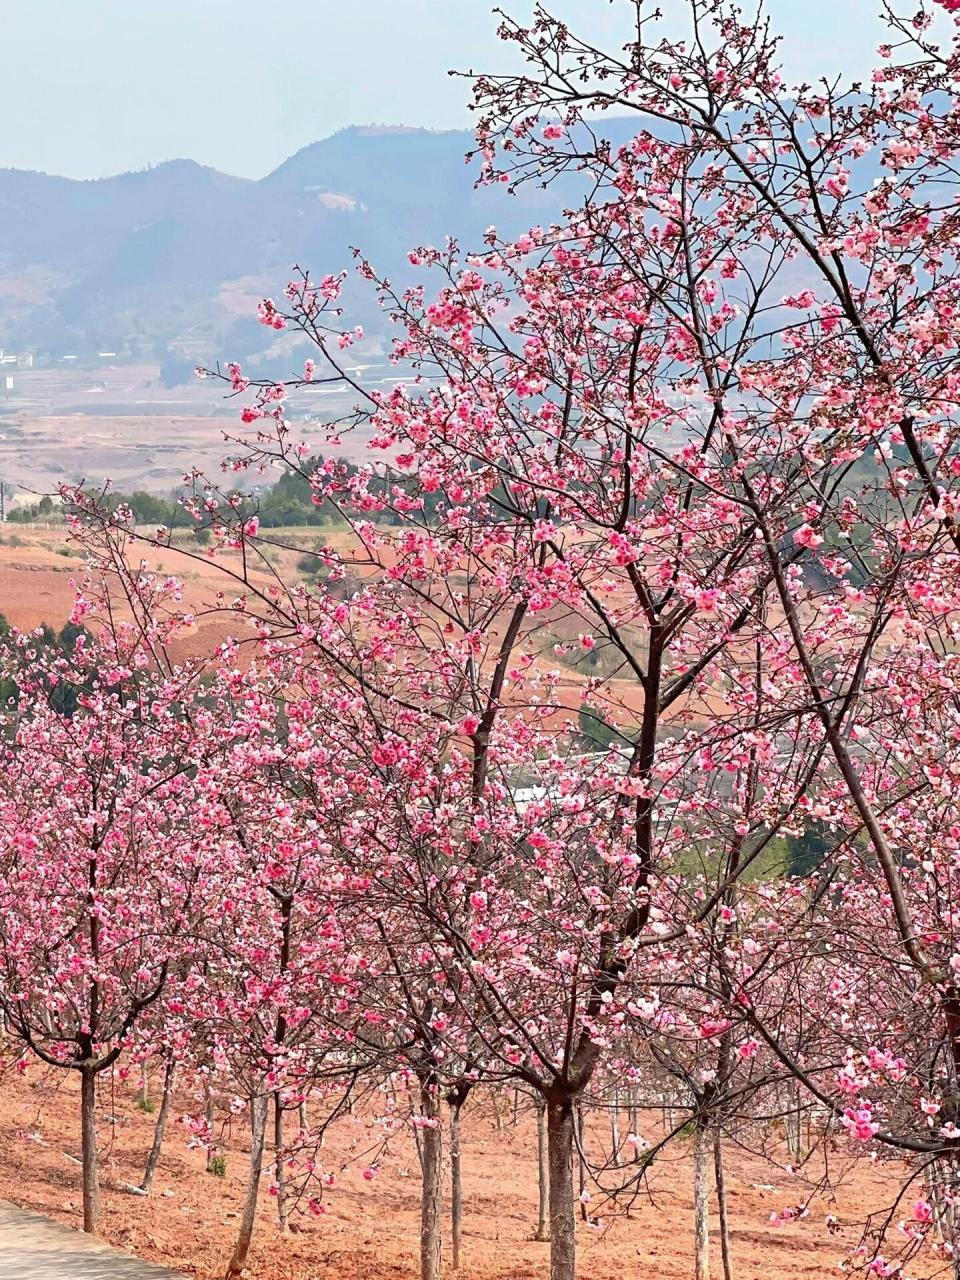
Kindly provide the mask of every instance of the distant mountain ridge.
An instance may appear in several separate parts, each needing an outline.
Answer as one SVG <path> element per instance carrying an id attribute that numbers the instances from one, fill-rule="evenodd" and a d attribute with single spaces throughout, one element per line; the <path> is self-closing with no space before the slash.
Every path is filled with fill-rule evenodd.
<path id="1" fill-rule="evenodd" d="M 146 354 L 173 346 L 191 356 L 213 359 L 227 348 L 242 351 L 264 346 L 264 334 L 249 317 L 251 299 L 258 291 L 279 291 L 295 262 L 319 273 L 349 267 L 354 244 L 391 277 L 404 278 L 407 250 L 418 243 L 439 243 L 449 233 L 474 246 L 492 221 L 508 233 L 560 212 L 562 193 L 529 187 L 512 199 L 499 188 L 475 188 L 476 169 L 463 163 L 474 137 L 469 131 L 431 131 L 403 126 L 350 127 L 298 151 L 261 180 L 237 178 L 187 160 L 174 160 L 148 169 L 96 180 L 78 180 L 19 170 L 0 170 L 0 348 L 82 356 L 101 350 Z M 370 298 L 354 303 L 360 319 L 377 322 Z M 615 133 L 628 136 L 627 121 L 610 121 Z"/>

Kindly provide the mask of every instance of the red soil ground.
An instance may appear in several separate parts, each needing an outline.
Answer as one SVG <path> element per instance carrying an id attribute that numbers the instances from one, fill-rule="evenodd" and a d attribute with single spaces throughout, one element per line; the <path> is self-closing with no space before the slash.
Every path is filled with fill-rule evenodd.
<path id="1" fill-rule="evenodd" d="M 13 624 L 25 631 L 46 622 L 58 630 L 71 615 L 76 596 L 71 582 L 82 580 L 86 571 L 83 557 L 62 529 L 41 530 L 28 526 L 21 530 L 8 525 L 0 527 L 0 612 Z M 149 556 L 150 564 L 157 573 L 175 575 L 183 581 L 186 597 L 193 609 L 200 611 L 214 603 L 218 591 L 228 589 L 220 570 L 220 562 L 212 563 L 201 556 L 188 557 L 171 548 Z M 210 654 L 227 635 L 244 637 L 246 630 L 233 618 L 223 616 L 203 618 L 170 646 L 174 659 L 196 654 Z M 284 571 L 292 576 L 297 552 L 285 552 L 277 557 Z"/>
<path id="2" fill-rule="evenodd" d="M 100 1103 L 103 1199 L 102 1234 L 108 1241 L 202 1280 L 220 1280 L 231 1247 L 247 1171 L 240 1126 L 223 1145 L 228 1170 L 222 1180 L 204 1172 L 204 1153 L 189 1149 L 186 1129 L 172 1122 L 150 1198 L 124 1193 L 122 1184 L 139 1182 L 154 1120 L 136 1108 L 136 1090 L 107 1078 L 103 1082 Z M 366 1184 L 360 1175 L 373 1135 L 363 1118 L 346 1117 L 332 1130 L 323 1153 L 325 1166 L 339 1173 L 324 1216 L 295 1215 L 295 1231 L 285 1237 L 276 1232 L 266 1176 L 249 1274 L 258 1280 L 415 1280 L 418 1243 L 417 1155 L 406 1135 L 395 1142 L 376 1180 Z M 834 1274 L 863 1214 L 892 1198 L 905 1167 L 858 1159 L 835 1202 L 815 1200 L 806 1219 L 777 1229 L 769 1224 L 770 1213 L 803 1198 L 803 1188 L 783 1166 L 731 1149 L 727 1162 L 736 1280 L 812 1280 Z M 537 1280 L 547 1274 L 548 1247 L 531 1239 L 536 1219 L 535 1132 L 530 1115 L 498 1131 L 492 1119 L 465 1110 L 463 1143 L 465 1227 L 463 1280 Z M 50 1079 L 33 1070 L 27 1078 L 7 1078 L 0 1093 L 0 1196 L 76 1227 L 81 1217 L 79 1154 L 77 1095 L 72 1076 Z M 687 1145 L 681 1138 L 655 1165 L 649 1192 L 625 1216 L 608 1218 L 606 1229 L 577 1225 L 582 1280 L 621 1280 L 655 1275 L 658 1280 L 686 1280 L 693 1275 L 691 1171 Z M 828 1211 L 843 1223 L 840 1235 L 830 1236 L 822 1224 Z M 189 1097 L 177 1097 L 175 1115 L 193 1107 Z M 830 1162 L 839 1168 L 846 1156 L 835 1150 Z"/>

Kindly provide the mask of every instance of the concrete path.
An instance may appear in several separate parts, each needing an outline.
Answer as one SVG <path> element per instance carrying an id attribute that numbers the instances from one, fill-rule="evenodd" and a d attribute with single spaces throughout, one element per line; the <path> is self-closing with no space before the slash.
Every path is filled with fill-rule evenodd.
<path id="1" fill-rule="evenodd" d="M 0 1199 L 0 1280 L 187 1280 L 179 1274 L 123 1253 L 92 1238 L 43 1216 L 21 1209 Z"/>

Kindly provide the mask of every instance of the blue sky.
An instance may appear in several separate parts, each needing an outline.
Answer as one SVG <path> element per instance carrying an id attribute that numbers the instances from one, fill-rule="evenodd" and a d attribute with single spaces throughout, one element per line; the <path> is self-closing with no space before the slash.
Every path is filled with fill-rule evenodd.
<path id="1" fill-rule="evenodd" d="M 489 0 L 6 0 L 0 32 L 4 50 L 0 88 L 0 164 L 88 178 L 187 156 L 237 174 L 261 176 L 298 148 L 351 123 L 399 123 L 444 128 L 469 126 L 467 84 L 446 75 L 448 68 L 506 69 L 510 59 L 497 38 Z M 785 67 L 792 78 L 840 72 L 861 76 L 869 67 L 882 29 L 874 16 L 880 0 L 768 0 L 773 23 L 786 35 Z M 559 0 L 546 6 L 598 40 L 617 40 L 625 12 L 620 0 Z M 503 7 L 519 16 L 530 9 L 532 0 L 502 0 Z M 667 14 L 680 10 L 682 0 L 658 0 Z"/>

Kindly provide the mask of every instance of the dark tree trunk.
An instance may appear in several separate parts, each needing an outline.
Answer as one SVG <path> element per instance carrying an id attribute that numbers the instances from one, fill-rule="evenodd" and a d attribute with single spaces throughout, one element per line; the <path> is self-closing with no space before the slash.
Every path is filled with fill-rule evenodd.
<path id="1" fill-rule="evenodd" d="M 575 1280 L 576 1259 L 575 1220 L 573 1201 L 572 1159 L 574 1140 L 574 1113 L 573 1102 L 569 1097 L 562 1096 L 548 1099 L 547 1120 L 549 1175 L 550 1230 L 550 1280 Z"/>
<path id="2" fill-rule="evenodd" d="M 455 1272 L 461 1269 L 463 1215 L 460 1146 L 461 1137 L 460 1120 L 462 1103 L 455 1101 L 451 1108 L 450 1148 L 451 1182 L 452 1267 Z"/>
<path id="3" fill-rule="evenodd" d="M 81 1071 L 81 1132 L 83 1227 L 85 1233 L 96 1234 L 100 1205 L 96 1121 L 96 1072 L 84 1067 Z"/>
<path id="4" fill-rule="evenodd" d="M 280 1092 L 276 1091 L 273 1096 L 274 1110 L 274 1145 L 275 1161 L 274 1166 L 277 1189 L 277 1202 L 278 1224 L 281 1233 L 286 1233 L 288 1226 L 288 1209 L 285 1162 L 283 1149 L 284 1139 L 283 1107 Z M 281 974 L 285 974 L 289 968 L 291 948 L 293 896 L 288 893 L 279 897 L 281 916 L 281 942 L 279 956 L 279 969 Z M 288 1023 L 283 1012 L 278 1012 L 275 1034 L 276 1045 L 284 1045 Z"/>
<path id="5" fill-rule="evenodd" d="M 538 1165 L 538 1223 L 534 1239 L 538 1241 L 546 1241 L 550 1239 L 549 1226 L 549 1176 L 547 1140 L 546 1105 L 542 1098 L 538 1097 L 536 1101 Z"/>
<path id="6" fill-rule="evenodd" d="M 277 1202 L 278 1224 L 281 1233 L 286 1233 L 288 1229 L 288 1203 L 286 1179 L 286 1165 L 284 1151 L 284 1115 L 280 1093 L 273 1094 L 274 1104 L 274 1138 L 275 1160 L 275 1176 L 277 1187 Z"/>
<path id="7" fill-rule="evenodd" d="M 722 1147 L 722 1135 L 718 1125 L 714 1130 L 714 1166 L 720 1233 L 721 1256 L 724 1275 L 724 1280 L 732 1280 L 733 1271 L 729 1237 L 729 1231 Z"/>
<path id="8" fill-rule="evenodd" d="M 167 1060 L 164 1075 L 161 1103 L 154 1130 L 153 1142 L 147 1161 L 141 1185 L 142 1190 L 149 1193 L 154 1175 L 160 1156 L 172 1099 L 175 1070 L 175 1061 L 171 1055 Z"/>
<path id="9" fill-rule="evenodd" d="M 582 1105 L 579 1101 L 576 1106 L 576 1138 L 578 1173 L 578 1198 L 580 1206 L 580 1216 L 583 1221 L 587 1221 L 588 1217 L 585 1195 L 586 1187 L 585 1132 L 584 1114 Z"/>

